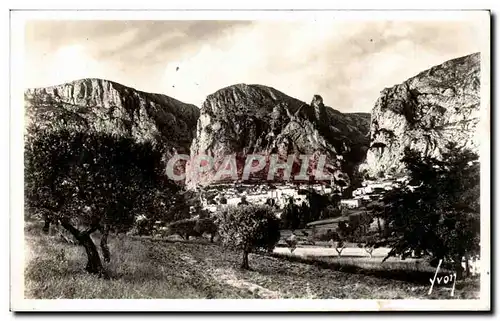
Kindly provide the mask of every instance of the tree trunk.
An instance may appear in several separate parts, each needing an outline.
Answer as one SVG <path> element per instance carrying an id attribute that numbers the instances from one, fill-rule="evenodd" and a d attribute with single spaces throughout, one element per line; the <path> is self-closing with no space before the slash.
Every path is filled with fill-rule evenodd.
<path id="1" fill-rule="evenodd" d="M 88 260 L 86 267 L 87 272 L 93 274 L 97 274 L 100 276 L 105 276 L 104 269 L 101 262 L 99 254 L 95 245 L 91 238 L 89 234 L 82 234 L 79 240 L 80 244 L 84 246 L 87 254 Z"/>
<path id="2" fill-rule="evenodd" d="M 249 269 L 248 258 L 249 252 L 246 250 L 244 250 L 243 253 L 243 257 L 242 257 L 243 259 L 242 263 L 241 268 L 249 270 L 247 269 Z"/>
<path id="3" fill-rule="evenodd" d="M 463 275 L 463 268 L 461 264 L 462 260 L 462 256 L 457 256 L 457 258 L 455 260 L 455 271 L 457 275 L 457 280 L 458 280 L 462 279 Z"/>
<path id="4" fill-rule="evenodd" d="M 81 245 L 85 248 L 88 260 L 86 267 L 86 271 L 92 274 L 96 274 L 100 277 L 109 278 L 103 267 L 100 258 L 99 254 L 95 245 L 93 241 L 89 235 L 96 230 L 98 226 L 92 226 L 88 231 L 81 232 L 70 224 L 69 220 L 65 219 L 61 219 L 61 225 L 71 233 L 78 241 Z"/>
<path id="5" fill-rule="evenodd" d="M 470 259 L 468 255 L 466 255 L 465 258 L 465 275 L 466 277 L 470 277 L 471 273 L 470 269 L 469 260 Z"/>
<path id="6" fill-rule="evenodd" d="M 48 234 L 50 229 L 51 220 L 48 215 L 45 215 L 44 218 L 44 224 L 43 229 L 42 229 L 45 234 Z"/>
<path id="7" fill-rule="evenodd" d="M 103 255 L 103 258 L 106 263 L 109 263 L 110 261 L 110 253 L 107 240 L 108 240 L 108 237 L 110 229 L 108 225 L 105 225 L 101 230 L 102 234 L 100 244 Z"/>

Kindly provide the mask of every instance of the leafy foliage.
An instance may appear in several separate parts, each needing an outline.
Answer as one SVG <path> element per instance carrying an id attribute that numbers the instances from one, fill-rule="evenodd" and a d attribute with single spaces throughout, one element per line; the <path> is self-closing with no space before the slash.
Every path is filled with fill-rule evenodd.
<path id="1" fill-rule="evenodd" d="M 408 186 L 387 194 L 384 198 L 387 216 L 392 234 L 397 240 L 392 244 L 393 248 L 388 256 L 400 254 L 413 250 L 428 252 L 436 259 L 450 259 L 455 262 L 460 272 L 461 257 L 478 255 L 480 230 L 479 179 L 480 170 L 478 162 L 478 156 L 468 150 L 462 150 L 454 144 L 449 144 L 441 160 L 429 157 L 422 157 L 417 152 L 407 149 L 402 160 L 408 169 L 411 177 L 410 183 L 412 187 Z"/>
<path id="2" fill-rule="evenodd" d="M 329 218 L 334 218 L 338 217 L 342 215 L 342 210 L 339 206 L 329 205 L 323 210 L 322 214 L 322 218 L 326 219 Z"/>
<path id="3" fill-rule="evenodd" d="M 130 138 L 94 132 L 79 132 L 62 129 L 51 131 L 38 131 L 33 129 L 28 132 L 25 143 L 25 194 L 27 207 L 41 209 L 53 220 L 58 221 L 86 247 L 90 263 L 92 254 L 93 267 L 87 266 L 88 270 L 94 272 L 100 268 L 99 256 L 89 235 L 97 229 L 103 230 L 106 235 L 110 227 L 119 230 L 127 230 L 133 225 L 135 217 L 139 214 L 161 212 L 169 207 L 169 194 L 179 188 L 167 180 L 162 163 L 162 152 L 151 142 L 137 142 Z M 101 243 L 104 252 L 106 247 L 106 236 Z"/>
<path id="4" fill-rule="evenodd" d="M 243 258 L 242 267 L 248 269 L 248 254 L 258 249 L 272 251 L 279 240 L 280 236 L 279 227 L 279 220 L 274 214 L 272 208 L 266 205 L 251 205 L 229 206 L 217 214 L 216 224 L 219 228 L 219 234 L 223 245 L 227 247 L 239 250 L 243 252 Z"/>
<path id="5" fill-rule="evenodd" d="M 150 142 L 138 143 L 129 138 L 115 137 L 105 134 L 74 132 L 61 130 L 29 137 L 26 143 L 25 160 L 25 187 L 28 204 L 33 207 L 49 209 L 53 215 L 78 219 L 82 224 L 92 224 L 97 221 L 115 225 L 132 224 L 135 214 L 165 208 L 166 194 L 173 187 L 162 173 L 161 154 Z"/>
<path id="6" fill-rule="evenodd" d="M 296 204 L 294 198 L 289 198 L 287 203 L 284 208 L 281 217 L 281 225 L 283 229 L 300 229 L 305 227 L 307 223 L 318 220 L 337 217 L 341 215 L 340 202 L 340 195 L 335 194 L 329 195 L 323 195 L 311 190 L 305 192 L 307 198 L 307 202 L 303 202 L 300 206 Z"/>
<path id="7" fill-rule="evenodd" d="M 288 200 L 288 201 L 283 210 L 283 212 L 281 216 L 281 227 L 284 229 L 297 229 L 300 227 L 301 211 L 301 207 L 296 204 L 295 204 L 294 200 L 291 196 Z"/>

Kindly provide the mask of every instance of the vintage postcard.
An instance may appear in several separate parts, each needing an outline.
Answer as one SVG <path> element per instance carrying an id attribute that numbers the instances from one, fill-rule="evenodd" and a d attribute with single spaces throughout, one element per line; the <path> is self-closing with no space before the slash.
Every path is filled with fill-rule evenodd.
<path id="1" fill-rule="evenodd" d="M 275 11 L 12 11 L 11 16 L 11 283 L 11 310 L 16 311 L 339 311 L 490 310 L 490 11 Z"/>

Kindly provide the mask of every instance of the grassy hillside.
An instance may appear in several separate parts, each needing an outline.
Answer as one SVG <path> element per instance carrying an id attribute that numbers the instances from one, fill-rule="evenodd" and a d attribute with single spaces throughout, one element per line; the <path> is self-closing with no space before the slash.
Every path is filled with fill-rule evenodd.
<path id="1" fill-rule="evenodd" d="M 58 236 L 43 235 L 39 224 L 27 222 L 25 230 L 26 247 L 25 286 L 25 298 L 55 299 L 60 298 L 124 298 L 131 299 L 154 298 L 285 298 L 394 299 L 427 298 L 428 285 L 421 285 L 414 283 L 354 273 L 341 272 L 325 266 L 264 255 L 251 254 L 250 262 L 251 271 L 239 270 L 240 257 L 239 253 L 224 251 L 216 244 L 210 244 L 156 241 L 124 236 L 110 236 L 111 262 L 107 267 L 111 276 L 110 280 L 99 279 L 84 272 L 85 259 L 83 247 L 63 243 Z M 475 298 L 479 290 L 477 284 L 470 281 L 457 283 L 455 298 Z M 438 289 L 433 293 L 432 298 L 449 298 L 448 292 Z"/>

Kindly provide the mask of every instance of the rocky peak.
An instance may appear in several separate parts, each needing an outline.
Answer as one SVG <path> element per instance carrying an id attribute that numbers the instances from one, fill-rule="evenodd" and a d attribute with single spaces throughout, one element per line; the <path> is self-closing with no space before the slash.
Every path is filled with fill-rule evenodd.
<path id="1" fill-rule="evenodd" d="M 312 106 L 316 109 L 324 108 L 323 99 L 320 95 L 314 95 L 312 100 L 311 105 Z"/>
<path id="2" fill-rule="evenodd" d="M 323 126 L 327 124 L 327 120 L 326 109 L 325 105 L 323 103 L 323 98 L 319 95 L 314 95 L 312 100 L 311 105 L 314 108 L 315 118 L 318 123 L 319 124 Z"/>
<path id="3" fill-rule="evenodd" d="M 93 131 L 109 133 L 120 136 L 128 136 L 140 141 L 149 140 L 157 143 L 164 148 L 166 159 L 170 155 L 177 153 L 184 153 L 189 154 L 189 149 L 195 133 L 195 128 L 199 115 L 199 110 L 196 106 L 184 103 L 165 95 L 142 92 L 111 81 L 100 79 L 80 79 L 72 82 L 50 87 L 27 89 L 25 93 L 26 128 L 36 127 L 46 130 L 56 130 L 60 128 L 64 128 L 76 131 Z"/>
<path id="4" fill-rule="evenodd" d="M 352 168 L 346 163 L 353 162 L 354 154 L 360 154 L 363 146 L 368 147 L 368 132 L 369 114 L 343 114 L 324 105 L 320 96 L 315 96 L 311 106 L 270 87 L 259 85 L 236 84 L 222 89 L 208 96 L 200 111 L 196 135 L 191 146 L 191 158 L 204 154 L 214 157 L 219 164 L 225 156 L 233 154 L 244 156 L 252 153 L 288 155 L 309 154 L 326 154 L 331 161 L 332 169 L 337 178 L 347 181 Z M 216 168 L 200 178 L 187 178 L 187 184 L 191 187 L 212 184 Z M 337 155 L 347 155 L 345 163 L 338 161 Z M 323 121 L 324 127 L 318 124 L 318 119 Z M 332 122 L 336 126 L 329 126 Z M 318 108 L 318 113 L 313 112 Z"/>
<path id="5" fill-rule="evenodd" d="M 130 135 L 138 139 L 158 139 L 171 142 L 171 146 L 189 151 L 189 146 L 194 135 L 194 128 L 199 116 L 199 110 L 196 106 L 184 103 L 165 95 L 142 92 L 111 81 L 100 79 L 80 79 L 72 82 L 50 87 L 27 89 L 25 93 L 26 111 L 29 125 L 35 120 L 38 126 L 53 127 L 57 128 L 61 126 L 70 127 L 76 130 L 93 130 L 111 132 L 120 135 Z"/>
<path id="6" fill-rule="evenodd" d="M 448 142 L 456 142 L 461 146 L 477 150 L 478 142 L 476 135 L 476 128 L 479 120 L 480 96 L 480 53 L 470 55 L 450 60 L 424 71 L 402 83 L 383 90 L 372 111 L 370 128 L 371 140 L 365 163 L 360 167 L 373 176 L 381 173 L 397 173 L 404 170 L 400 160 L 405 147 L 409 147 L 429 156 L 439 157 Z"/>

